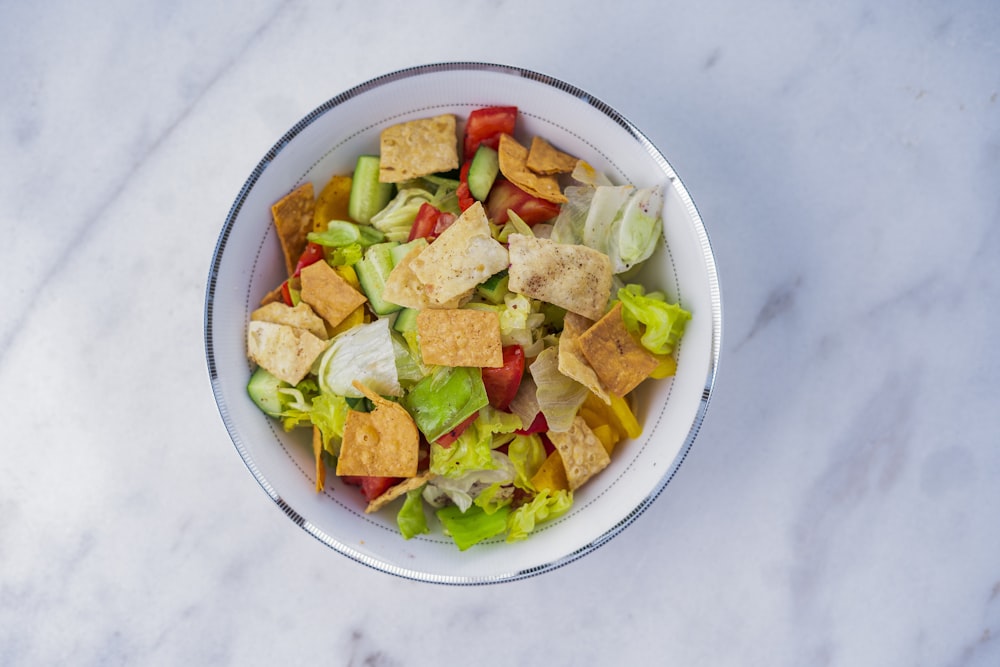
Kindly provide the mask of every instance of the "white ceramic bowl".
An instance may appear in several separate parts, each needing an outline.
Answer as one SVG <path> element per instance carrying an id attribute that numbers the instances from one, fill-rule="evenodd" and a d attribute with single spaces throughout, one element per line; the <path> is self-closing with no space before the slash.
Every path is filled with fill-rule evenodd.
<path id="1" fill-rule="evenodd" d="M 721 300 L 714 259 L 706 231 L 690 196 L 664 156 L 620 113 L 574 86 L 541 74 L 514 67 L 477 63 L 447 63 L 416 67 L 381 76 L 335 96 L 299 121 L 267 152 L 241 189 L 223 226 L 212 261 L 205 303 L 205 342 L 209 375 L 221 416 L 242 459 L 267 494 L 294 523 L 340 554 L 382 571 L 410 579 L 451 584 L 486 584 L 520 579 L 558 568 L 598 548 L 620 532 L 650 505 L 672 479 L 696 437 L 712 392 L 721 343 Z M 392 509 L 373 515 L 364 514 L 365 502 L 355 487 L 344 487 L 331 473 L 325 493 L 315 493 L 312 455 L 307 428 L 288 433 L 254 406 L 245 390 L 251 367 L 244 350 L 249 315 L 264 294 L 284 279 L 284 266 L 270 217 L 271 204 L 299 184 L 311 180 L 318 190 L 333 173 L 349 173 L 358 154 L 377 151 L 380 130 L 399 122 L 447 112 L 464 119 L 472 109 L 491 105 L 515 105 L 520 109 L 518 134 L 542 136 L 558 147 L 586 160 L 617 182 L 646 186 L 662 182 L 669 183 L 664 212 L 666 244 L 650 259 L 640 278 L 645 285 L 664 290 L 693 314 L 677 352 L 678 372 L 672 380 L 645 383 L 638 391 L 637 414 L 644 426 L 642 437 L 619 444 L 611 465 L 578 491 L 571 511 L 537 529 L 527 540 L 509 544 L 499 538 L 460 552 L 427 513 L 437 532 L 405 541 L 399 534 Z"/>

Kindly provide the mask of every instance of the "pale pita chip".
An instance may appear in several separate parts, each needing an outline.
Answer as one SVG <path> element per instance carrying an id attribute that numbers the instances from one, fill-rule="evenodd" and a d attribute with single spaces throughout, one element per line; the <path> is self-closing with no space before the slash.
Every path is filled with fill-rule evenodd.
<path id="1" fill-rule="evenodd" d="M 503 365 L 503 357 L 499 318 L 495 311 L 452 309 L 427 309 L 418 313 L 416 321 L 418 340 L 423 362 L 429 365 L 479 367 L 499 367 Z"/>
<path id="2" fill-rule="evenodd" d="M 366 508 L 365 513 L 371 513 L 376 512 L 397 498 L 407 493 L 412 490 L 419 488 L 436 476 L 428 470 L 414 477 L 405 480 L 389 488 L 382 494 L 371 501 Z"/>
<path id="3" fill-rule="evenodd" d="M 558 371 L 585 386 L 605 403 L 610 404 L 610 398 L 607 391 L 597 374 L 581 351 L 579 344 L 579 336 L 593 325 L 592 321 L 575 313 L 567 312 L 564 318 L 564 328 L 559 338 L 558 349 Z"/>
<path id="4" fill-rule="evenodd" d="M 603 316 L 611 293 L 612 279 L 611 262 L 605 254 L 582 245 L 565 244 L 554 241 L 520 234 L 511 234 L 508 238 L 510 264 L 509 273 L 509 290 L 550 303 L 593 320 L 597 320 Z"/>
<path id="5" fill-rule="evenodd" d="M 417 473 L 419 450 L 419 435 L 413 419 L 403 407 L 376 394 L 356 380 L 353 386 L 371 400 L 375 407 L 371 412 L 348 411 L 335 474 L 343 476 L 414 477 Z"/>
<path id="6" fill-rule="evenodd" d="M 575 490 L 611 463 L 610 458 L 604 446 L 582 418 L 577 415 L 568 431 L 562 432 L 549 432 L 548 436 L 558 452 L 562 460 L 570 490 Z"/>
<path id="7" fill-rule="evenodd" d="M 551 175 L 563 173 L 572 173 L 579 159 L 556 149 L 543 138 L 534 136 L 526 158 L 526 167 L 537 174 L 546 175 Z"/>
<path id="8" fill-rule="evenodd" d="M 556 203 L 564 203 L 568 200 L 562 193 L 557 179 L 551 176 L 539 175 L 530 170 L 527 165 L 528 150 L 508 134 L 502 134 L 498 146 L 499 169 L 505 178 L 529 194 Z"/>
<path id="9" fill-rule="evenodd" d="M 283 252 L 288 276 L 293 274 L 299 259 L 307 245 L 307 234 L 312 230 L 315 202 L 312 182 L 306 182 L 275 203 L 271 208 L 272 216 Z"/>
<path id="10" fill-rule="evenodd" d="M 332 328 L 339 324 L 359 306 L 366 302 L 367 298 L 352 286 L 325 261 L 318 261 L 302 269 L 300 273 L 302 287 L 300 294 L 301 300 L 311 306 Z"/>
<path id="11" fill-rule="evenodd" d="M 580 349 L 608 391 L 618 396 L 624 396 L 641 383 L 659 365 L 659 360 L 642 346 L 626 328 L 621 311 L 622 307 L 620 301 L 601 319 L 580 335 L 578 341 Z"/>
<path id="12" fill-rule="evenodd" d="M 472 294 L 473 288 L 440 305 L 432 303 L 426 293 L 423 284 L 413 271 L 411 265 L 416 258 L 427 246 L 415 248 L 408 253 L 395 265 L 387 278 L 383 289 L 382 296 L 385 301 L 408 308 L 420 310 L 427 308 L 456 308 L 467 300 Z"/>
<path id="13" fill-rule="evenodd" d="M 423 286 L 423 290 L 432 306 L 442 307 L 465 294 L 508 265 L 508 253 L 506 248 L 492 237 L 487 217 L 481 202 L 476 201 L 453 223 L 411 261 L 409 266 Z"/>
<path id="14" fill-rule="evenodd" d="M 270 322 L 252 321 L 248 324 L 248 357 L 279 379 L 293 385 L 297 384 L 306 376 L 315 360 L 326 348 L 327 342 L 300 328 Z"/>
<path id="15" fill-rule="evenodd" d="M 325 339 L 329 338 L 323 319 L 317 315 L 307 303 L 301 302 L 292 308 L 282 301 L 268 303 L 251 312 L 251 320 L 271 322 L 278 324 L 283 324 L 307 330 L 318 338 Z"/>
<path id="16" fill-rule="evenodd" d="M 384 183 L 396 183 L 431 174 L 457 169 L 459 165 L 456 117 L 450 114 L 444 114 L 435 117 L 404 122 L 385 129 L 380 133 L 380 169 L 379 180 Z"/>

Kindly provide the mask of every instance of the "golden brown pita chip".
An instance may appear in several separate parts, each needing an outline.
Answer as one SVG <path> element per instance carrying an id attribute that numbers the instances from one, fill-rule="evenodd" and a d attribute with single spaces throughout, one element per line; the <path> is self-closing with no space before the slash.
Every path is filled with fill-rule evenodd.
<path id="1" fill-rule="evenodd" d="M 603 317 L 611 292 L 612 280 L 611 262 L 605 254 L 582 245 L 564 244 L 552 240 L 512 233 L 508 238 L 509 260 L 509 290 L 550 303 L 593 320 Z"/>
<path id="2" fill-rule="evenodd" d="M 306 376 L 315 360 L 326 348 L 327 342 L 300 328 L 270 322 L 252 321 L 248 324 L 247 341 L 248 357 L 279 379 L 293 385 L 297 384 Z"/>
<path id="3" fill-rule="evenodd" d="M 356 380 L 353 385 L 373 402 L 375 409 L 368 413 L 349 410 L 346 422 L 336 469 L 337 476 L 414 477 L 417 473 L 419 446 L 419 435 L 414 421 L 403 407 L 376 394 Z"/>
<path id="4" fill-rule="evenodd" d="M 326 467 L 322 460 L 323 444 L 323 438 L 320 429 L 314 425 L 313 427 L 312 444 L 315 461 L 316 483 L 315 488 L 316 492 L 322 492 L 325 485 L 326 471 Z"/>
<path id="5" fill-rule="evenodd" d="M 300 328 L 308 331 L 319 338 L 324 339 L 328 338 L 326 327 L 322 318 L 318 316 L 308 304 L 303 301 L 293 307 L 287 306 L 283 301 L 270 303 L 260 307 L 251 313 L 251 321 L 266 321 Z"/>
<path id="6" fill-rule="evenodd" d="M 578 340 L 581 351 L 609 392 L 619 396 L 625 396 L 646 378 L 659 364 L 658 359 L 643 347 L 626 328 L 621 312 L 620 301 L 601 319 L 581 335 Z"/>
<path id="7" fill-rule="evenodd" d="M 575 313 L 567 312 L 564 318 L 564 329 L 559 337 L 558 350 L 558 369 L 561 373 L 587 387 L 594 394 L 606 403 L 610 405 L 610 398 L 606 389 L 582 352 L 579 343 L 579 336 L 593 325 L 593 321 Z"/>
<path id="8" fill-rule="evenodd" d="M 526 160 L 526 167 L 537 174 L 546 175 L 552 175 L 571 172 L 575 169 L 578 159 L 555 148 L 545 140 L 540 137 L 534 136 Z"/>
<path id="9" fill-rule="evenodd" d="M 528 150 L 509 135 L 503 133 L 500 138 L 498 149 L 499 168 L 504 177 L 529 194 L 556 203 L 564 203 L 568 200 L 561 192 L 558 181 L 554 177 L 536 174 L 527 167 Z"/>
<path id="10" fill-rule="evenodd" d="M 419 345 L 424 363 L 430 365 L 482 367 L 499 367 L 503 365 L 503 358 L 499 318 L 494 311 L 455 309 L 427 309 L 418 313 L 416 321 Z"/>
<path id="11" fill-rule="evenodd" d="M 307 244 L 307 235 L 312 229 L 314 213 L 314 190 L 311 182 L 306 182 L 272 205 L 272 216 L 281 245 L 289 277 L 293 274 L 297 263 Z"/>
<path id="12" fill-rule="evenodd" d="M 371 501 L 364 512 L 368 513 L 376 512 L 389 503 L 412 490 L 419 488 L 435 476 L 428 470 L 414 477 L 405 480 L 389 488 L 382 494 Z"/>
<path id="13" fill-rule="evenodd" d="M 318 261 L 302 269 L 300 273 L 302 285 L 300 299 L 311 306 L 331 327 L 335 327 L 359 306 L 367 301 L 366 297 L 352 286 L 324 261 Z"/>
<path id="14" fill-rule="evenodd" d="M 559 453 L 562 460 L 570 490 L 575 490 L 610 463 L 610 458 L 604 446 L 587 425 L 583 418 L 576 416 L 569 431 L 562 432 L 549 432 L 548 436 Z"/>
<path id="15" fill-rule="evenodd" d="M 265 306 L 270 303 L 279 302 L 283 303 L 282 286 L 281 284 L 266 294 L 261 300 L 259 306 Z"/>
<path id="16" fill-rule="evenodd" d="M 455 169 L 459 166 L 457 133 L 455 115 L 444 114 L 435 117 L 404 122 L 385 129 L 380 134 L 380 169 L 379 180 L 384 183 L 395 183 L 426 175 Z"/>

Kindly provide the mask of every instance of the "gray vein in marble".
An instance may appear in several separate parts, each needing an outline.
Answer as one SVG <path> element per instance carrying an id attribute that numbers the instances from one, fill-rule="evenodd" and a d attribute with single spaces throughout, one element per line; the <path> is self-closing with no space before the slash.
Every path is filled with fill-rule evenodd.
<path id="1" fill-rule="evenodd" d="M 68 234 L 69 240 L 56 252 L 48 254 L 51 259 L 49 266 L 39 268 L 34 274 L 39 280 L 26 291 L 31 294 L 41 293 L 52 281 L 60 277 L 64 269 L 95 229 L 107 218 L 107 214 L 127 191 L 138 171 L 158 153 L 216 84 L 241 60 L 244 55 L 269 28 L 291 2 L 283 0 L 247 37 L 231 54 L 230 58 L 219 65 L 212 74 L 198 88 L 192 87 L 191 98 L 173 119 L 146 145 L 140 148 L 135 158 L 124 171 L 125 177 L 112 186 L 107 194 L 85 218 Z M 0 374 L 3 368 L 8 352 L 24 329 L 33 312 L 33 302 L 29 299 L 20 309 L 8 314 L 0 331 Z"/>
<path id="2" fill-rule="evenodd" d="M 803 280 L 801 275 L 797 275 L 792 278 L 780 284 L 771 290 L 764 303 L 759 310 L 751 327 L 743 339 L 736 344 L 734 349 L 738 350 L 757 336 L 760 331 L 768 326 L 775 320 L 783 316 L 795 307 L 796 295 L 802 286 Z"/>

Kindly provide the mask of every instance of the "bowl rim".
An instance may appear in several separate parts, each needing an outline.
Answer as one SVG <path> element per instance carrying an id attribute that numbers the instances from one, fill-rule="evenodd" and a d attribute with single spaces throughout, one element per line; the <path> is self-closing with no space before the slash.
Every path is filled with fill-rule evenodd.
<path id="1" fill-rule="evenodd" d="M 718 371 L 722 337 L 722 299 L 717 267 L 709 236 L 695 204 L 682 180 L 659 149 L 629 120 L 614 108 L 584 90 L 555 77 L 518 66 L 478 61 L 449 61 L 410 66 L 377 76 L 352 87 L 327 100 L 305 115 L 280 137 L 259 161 L 244 183 L 229 210 L 214 249 L 205 291 L 203 332 L 208 374 L 219 413 L 234 445 L 251 474 L 280 509 L 297 525 L 322 543 L 350 559 L 376 570 L 409 580 L 450 585 L 479 585 L 521 580 L 560 568 L 599 548 L 621 533 L 655 501 L 674 477 L 690 451 L 703 423 L 713 392 Z M 690 217 L 700 247 L 707 276 L 712 318 L 708 368 L 700 401 L 689 430 L 670 467 L 650 492 L 622 518 L 596 539 L 553 561 L 523 570 L 496 575 L 479 576 L 434 574 L 402 567 L 376 559 L 352 549 L 310 522 L 283 499 L 270 484 L 242 443 L 235 425 L 231 421 L 219 380 L 219 373 L 214 353 L 213 319 L 216 282 L 227 241 L 247 197 L 272 161 L 294 138 L 331 109 L 366 92 L 402 79 L 449 71 L 483 71 L 525 78 L 560 90 L 594 107 L 629 133 L 671 179 Z"/>

